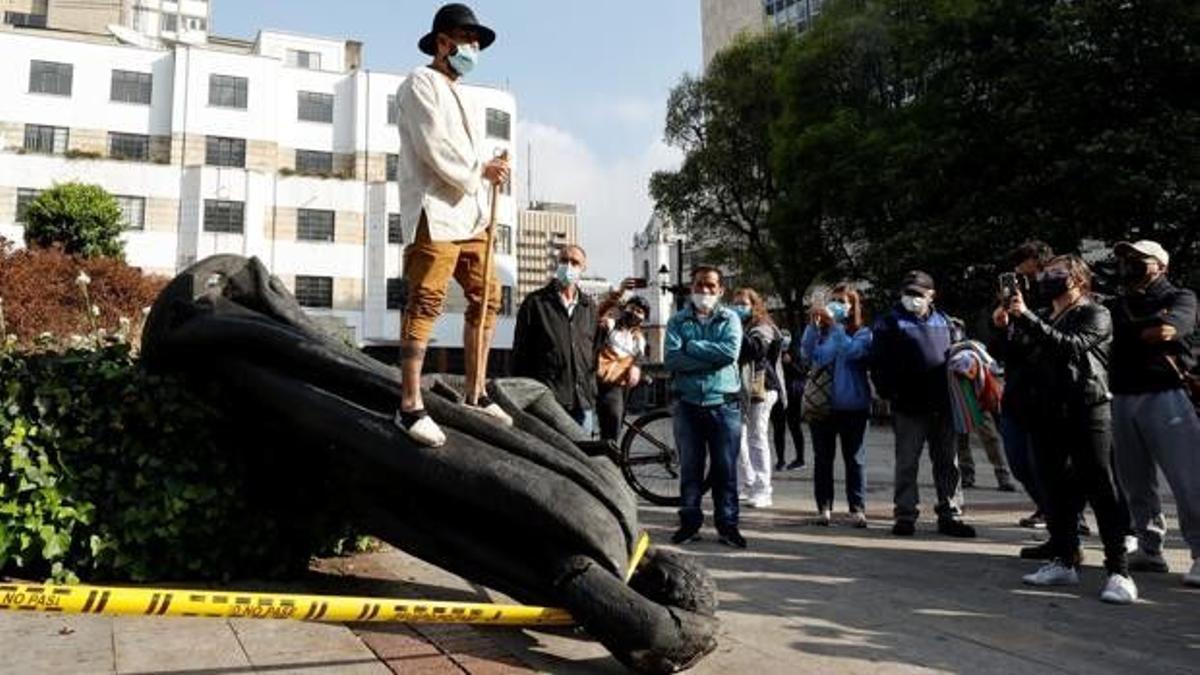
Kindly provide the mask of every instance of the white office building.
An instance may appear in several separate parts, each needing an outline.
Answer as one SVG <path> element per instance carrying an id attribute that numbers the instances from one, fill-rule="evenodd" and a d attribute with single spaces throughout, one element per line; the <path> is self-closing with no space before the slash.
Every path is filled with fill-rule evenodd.
<path id="1" fill-rule="evenodd" d="M 150 273 L 171 275 L 198 259 L 221 252 L 259 257 L 315 315 L 362 346 L 384 346 L 398 343 L 402 255 L 396 163 L 399 140 L 394 97 L 404 75 L 363 70 L 361 43 L 263 30 L 253 42 L 211 37 L 195 23 L 169 25 L 161 8 L 207 10 L 207 2 L 139 2 L 124 26 L 138 26 L 139 38 L 44 29 L 0 26 L 0 166 L 0 236 L 22 242 L 22 206 L 48 186 L 74 180 L 98 184 L 119 197 L 127 221 L 126 248 L 128 261 Z M 465 86 L 479 132 L 478 151 L 485 160 L 506 149 L 514 158 L 515 100 L 508 92 L 488 87 Z M 498 206 L 497 262 L 506 314 L 512 314 L 512 290 L 517 284 L 513 239 L 517 212 L 511 195 L 504 193 Z M 453 283 L 446 314 L 437 326 L 432 347 L 460 348 L 465 300 Z M 511 346 L 512 319 L 501 318 L 495 346 Z M 178 41 L 178 30 L 193 33 L 187 41 Z"/>

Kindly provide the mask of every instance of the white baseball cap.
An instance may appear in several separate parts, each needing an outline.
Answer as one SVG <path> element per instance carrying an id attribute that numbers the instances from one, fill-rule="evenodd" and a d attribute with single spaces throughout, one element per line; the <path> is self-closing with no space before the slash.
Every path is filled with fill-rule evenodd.
<path id="1" fill-rule="evenodd" d="M 1170 255 L 1159 243 L 1149 240 L 1141 240 L 1133 243 L 1127 242 L 1118 242 L 1114 248 L 1114 253 L 1119 256 L 1127 255 L 1132 252 L 1144 257 L 1152 258 L 1157 260 L 1165 267 L 1169 266 Z"/>

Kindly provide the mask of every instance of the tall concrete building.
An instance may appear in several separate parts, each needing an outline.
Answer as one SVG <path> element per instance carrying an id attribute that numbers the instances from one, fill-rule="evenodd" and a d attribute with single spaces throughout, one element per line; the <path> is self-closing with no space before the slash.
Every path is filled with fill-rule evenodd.
<path id="1" fill-rule="evenodd" d="M 702 0 L 702 28 L 703 62 L 706 69 L 716 53 L 733 42 L 739 35 L 758 33 L 770 27 L 783 27 L 804 30 L 820 13 L 826 0 Z"/>
<path id="2" fill-rule="evenodd" d="M 89 34 L 104 35 L 114 32 L 128 38 L 138 34 L 151 40 L 160 39 L 199 44 L 207 41 L 211 14 L 211 3 L 207 0 L 0 0 L 3 11 L 0 21 L 7 25 L 40 28 Z"/>
<path id="3" fill-rule="evenodd" d="M 516 302 L 518 306 L 525 296 L 546 284 L 557 265 L 558 252 L 565 245 L 578 243 L 578 221 L 576 205 L 548 202 L 532 202 L 528 208 L 520 211 L 518 217 L 517 254 L 518 277 Z"/>
<path id="4" fill-rule="evenodd" d="M 0 237 L 23 242 L 22 210 L 40 191 L 56 183 L 75 180 L 98 184 L 116 196 L 124 215 L 126 259 L 150 273 L 172 275 L 198 259 L 221 252 L 259 257 L 315 317 L 363 346 L 390 346 L 399 341 L 403 236 L 399 226 L 401 205 L 396 180 L 399 140 L 395 95 L 404 75 L 362 70 L 360 42 L 262 30 L 253 41 L 211 37 L 194 44 L 142 33 L 127 40 L 123 28 L 103 34 L 20 26 L 0 25 L 0 57 L 7 67 L 0 79 Z M 481 160 L 506 150 L 513 157 L 516 102 L 507 91 L 481 86 L 463 86 Z M 499 228 L 497 265 L 508 312 L 517 280 L 511 235 L 517 222 L 515 201 L 504 193 L 497 204 Z M 461 348 L 464 301 L 455 289 L 433 336 L 435 348 Z M 494 345 L 503 350 L 511 345 L 512 320 L 502 316 Z M 209 2 L 139 2 L 138 9 L 208 6 Z M 420 35 L 428 26 L 411 26 L 411 34 Z M 47 18 L 53 22 L 55 3 L 50 0 Z"/>

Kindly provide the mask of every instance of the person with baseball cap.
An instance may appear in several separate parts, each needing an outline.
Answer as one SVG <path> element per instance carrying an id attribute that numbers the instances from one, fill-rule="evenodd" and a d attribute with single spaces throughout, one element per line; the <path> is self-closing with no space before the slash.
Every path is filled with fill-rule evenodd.
<path id="1" fill-rule="evenodd" d="M 975 537 L 975 529 L 962 522 L 962 495 L 947 379 L 947 355 L 952 344 L 962 339 L 950 318 L 935 308 L 936 287 L 931 276 L 923 271 L 912 271 L 906 275 L 901 285 L 899 302 L 889 313 L 879 319 L 872 330 L 874 337 L 870 357 L 872 379 L 880 396 L 890 402 L 895 432 L 895 486 L 893 535 L 912 536 L 919 513 L 918 476 L 920 456 L 927 442 L 933 469 L 937 499 L 938 532 L 951 537 Z"/>
<path id="2" fill-rule="evenodd" d="M 1194 292 L 1174 286 L 1167 277 L 1171 256 L 1158 242 L 1143 240 L 1132 243 L 1120 242 L 1114 249 L 1122 284 L 1122 292 L 1108 303 L 1114 324 L 1114 343 L 1110 368 L 1114 424 L 1115 458 L 1119 480 L 1125 489 L 1140 549 L 1130 556 L 1129 565 L 1134 571 L 1168 572 L 1168 566 L 1161 552 L 1166 528 L 1157 487 L 1157 472 L 1161 469 L 1174 495 L 1183 537 L 1190 548 L 1193 561 L 1183 583 L 1200 588 L 1200 421 L 1187 393 L 1186 374 L 1196 365 L 1187 342 L 1197 326 L 1197 301 Z"/>
<path id="3" fill-rule="evenodd" d="M 403 269 L 409 294 L 401 327 L 403 394 L 394 422 L 417 443 L 435 447 L 445 444 L 445 434 L 425 412 L 419 384 L 426 350 L 436 320 L 441 315 L 449 281 L 453 277 L 463 289 L 468 302 L 464 330 L 466 401 L 500 422 L 511 425 L 510 417 L 483 393 L 488 351 L 500 305 L 500 288 L 493 270 L 486 269 L 488 191 L 484 184 L 504 184 L 511 171 L 506 159 L 482 161 L 479 144 L 484 135 L 477 125 L 471 102 L 458 81 L 475 67 L 482 52 L 496 40 L 495 32 L 479 23 L 471 9 L 461 4 L 448 4 L 437 11 L 431 31 L 418 40 L 419 50 L 432 58 L 432 62 L 413 71 L 397 90 L 400 142 L 398 165 L 402 227 L 405 243 Z M 490 285 L 488 307 L 482 307 L 485 285 Z M 485 329 L 480 345 L 477 329 L 482 321 Z"/>

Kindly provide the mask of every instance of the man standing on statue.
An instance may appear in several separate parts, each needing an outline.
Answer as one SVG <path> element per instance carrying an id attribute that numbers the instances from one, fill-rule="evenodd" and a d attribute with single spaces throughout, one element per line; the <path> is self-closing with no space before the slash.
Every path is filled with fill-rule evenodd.
<path id="1" fill-rule="evenodd" d="M 451 276 L 461 285 L 468 302 L 464 328 L 465 392 L 467 403 L 509 425 L 513 420 L 484 394 L 488 352 L 500 303 L 500 288 L 493 269 L 485 269 L 488 187 L 505 183 L 511 174 L 507 160 L 481 161 L 477 142 L 481 137 L 470 102 L 457 83 L 475 67 L 481 53 L 495 41 L 495 32 L 479 24 L 472 10 L 463 4 L 448 4 L 437 11 L 432 30 L 418 41 L 419 50 L 433 57 L 432 64 L 415 69 L 397 91 L 400 136 L 399 171 L 401 218 L 406 246 L 402 265 L 409 294 L 401 328 L 403 393 L 394 423 L 416 442 L 433 447 L 443 446 L 447 437 L 425 411 L 419 384 L 426 350 L 435 322 L 441 314 Z M 481 321 L 484 326 L 481 345 L 478 329 Z M 485 284 L 490 287 L 484 308 Z"/>

